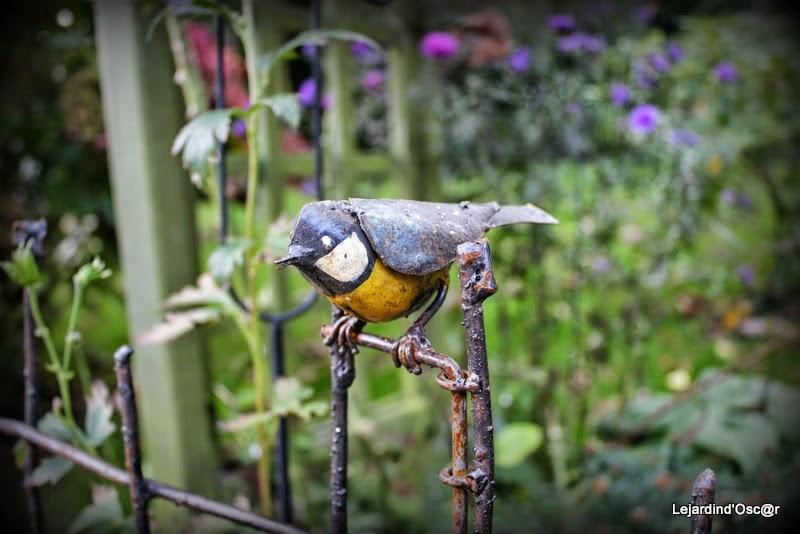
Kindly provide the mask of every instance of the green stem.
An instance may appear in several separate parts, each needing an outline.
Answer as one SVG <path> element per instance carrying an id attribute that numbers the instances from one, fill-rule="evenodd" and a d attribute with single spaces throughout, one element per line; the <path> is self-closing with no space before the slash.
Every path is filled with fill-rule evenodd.
<path id="1" fill-rule="evenodd" d="M 257 260 L 254 247 L 248 247 L 245 254 L 246 288 L 251 308 L 249 324 L 249 349 L 253 366 L 255 395 L 255 413 L 264 413 L 268 410 L 267 397 L 268 370 L 261 349 L 261 326 L 257 308 L 258 287 L 257 282 Z M 260 165 L 258 149 L 258 136 L 263 118 L 263 111 L 255 111 L 249 116 L 247 133 L 248 155 L 248 174 L 245 207 L 244 238 L 249 243 L 255 242 L 255 213 L 256 193 L 260 172 Z M 242 5 L 245 27 L 243 43 L 248 73 L 250 102 L 255 103 L 262 98 L 258 75 L 257 40 L 255 25 L 254 8 L 252 0 L 243 0 Z M 266 425 L 260 424 L 257 428 L 257 437 L 261 452 L 257 466 L 258 490 L 262 512 L 268 516 L 272 513 L 271 491 L 270 487 L 269 438 Z"/>
<path id="2" fill-rule="evenodd" d="M 91 376 L 86 355 L 80 342 L 76 342 L 75 351 L 75 369 L 84 397 L 89 396 L 91 392 Z"/>
<path id="3" fill-rule="evenodd" d="M 86 443 L 77 430 L 77 425 L 74 418 L 69 387 L 69 370 L 62 364 L 55 347 L 50 331 L 45 322 L 39 306 L 37 291 L 27 286 L 26 290 L 30 304 L 31 314 L 36 325 L 36 335 L 42 339 L 50 360 L 50 366 L 51 370 L 56 376 L 61 399 L 64 407 L 64 416 L 68 427 L 75 441 L 85 447 Z"/>
<path id="4" fill-rule="evenodd" d="M 84 286 L 76 280 L 73 279 L 73 296 L 71 308 L 64 340 L 64 349 L 63 368 L 68 369 L 70 368 L 73 345 L 76 343 L 75 336 L 75 330 L 78 314 L 83 298 Z"/>

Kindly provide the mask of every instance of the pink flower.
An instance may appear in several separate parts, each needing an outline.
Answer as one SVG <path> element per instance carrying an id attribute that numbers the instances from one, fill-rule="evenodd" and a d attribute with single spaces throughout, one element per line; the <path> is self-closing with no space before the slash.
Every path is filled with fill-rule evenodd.
<path id="1" fill-rule="evenodd" d="M 420 47 L 422 54 L 430 58 L 439 59 L 446 59 L 455 55 L 459 49 L 459 41 L 454 35 L 446 32 L 437 31 L 431 32 L 425 35 L 421 42 Z"/>
<path id="2" fill-rule="evenodd" d="M 376 92 L 380 91 L 384 84 L 385 80 L 385 75 L 383 71 L 379 69 L 372 69 L 364 73 L 361 80 L 362 87 L 367 91 Z"/>

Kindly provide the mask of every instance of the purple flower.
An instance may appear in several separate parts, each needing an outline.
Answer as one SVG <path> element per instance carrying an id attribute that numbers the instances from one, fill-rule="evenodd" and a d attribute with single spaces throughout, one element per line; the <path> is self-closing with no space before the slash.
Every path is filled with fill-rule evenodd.
<path id="1" fill-rule="evenodd" d="M 301 50 L 304 57 L 308 59 L 312 59 L 316 54 L 319 49 L 321 49 L 320 45 L 312 43 L 307 43 L 301 46 Z"/>
<path id="2" fill-rule="evenodd" d="M 652 133 L 657 127 L 661 116 L 660 112 L 656 106 L 649 104 L 640 104 L 631 111 L 628 118 L 628 129 L 637 135 L 646 135 Z"/>
<path id="3" fill-rule="evenodd" d="M 677 64 L 681 62 L 685 57 L 685 53 L 681 45 L 676 42 L 672 41 L 667 44 L 666 49 L 666 54 L 669 59 L 673 64 Z"/>
<path id="4" fill-rule="evenodd" d="M 671 132 L 671 140 L 676 146 L 691 147 L 696 146 L 700 141 L 699 135 L 694 131 L 687 129 L 677 129 Z"/>
<path id="5" fill-rule="evenodd" d="M 644 89 L 654 89 L 658 84 L 659 79 L 657 74 L 645 63 L 641 61 L 637 61 L 634 65 L 634 77 L 638 86 Z"/>
<path id="6" fill-rule="evenodd" d="M 593 270 L 598 274 L 605 274 L 610 271 L 612 266 L 610 261 L 607 257 L 603 256 L 598 256 L 593 263 Z"/>
<path id="7" fill-rule="evenodd" d="M 366 91 L 376 92 L 380 91 L 385 81 L 385 75 L 383 71 L 379 69 L 371 69 L 364 73 L 361 79 L 361 85 Z"/>
<path id="8" fill-rule="evenodd" d="M 671 65 L 667 58 L 663 54 L 657 53 L 653 53 L 648 56 L 648 63 L 653 70 L 660 73 L 663 73 L 669 70 Z"/>
<path id="9" fill-rule="evenodd" d="M 739 278 L 743 285 L 749 287 L 753 287 L 755 283 L 755 271 L 751 265 L 746 264 L 738 267 L 738 274 Z"/>
<path id="10" fill-rule="evenodd" d="M 508 60 L 509 65 L 512 70 L 518 73 L 523 73 L 528 71 L 531 66 L 531 56 L 530 49 L 526 47 L 518 47 L 513 51 Z"/>
<path id="11" fill-rule="evenodd" d="M 353 57 L 359 58 L 370 54 L 373 50 L 371 46 L 365 42 L 361 41 L 354 41 L 351 45 L 351 53 Z"/>
<path id="12" fill-rule="evenodd" d="M 316 84 L 313 78 L 308 78 L 301 83 L 298 92 L 298 100 L 303 107 L 309 108 L 314 106 L 317 92 Z M 321 103 L 322 109 L 328 109 L 331 103 L 330 96 L 326 94 L 322 96 Z"/>
<path id="13" fill-rule="evenodd" d="M 726 83 L 735 82 L 738 78 L 739 73 L 734 64 L 728 61 L 724 61 L 717 64 L 714 68 L 714 73 L 719 82 Z"/>
<path id="14" fill-rule="evenodd" d="M 616 82 L 612 84 L 611 89 L 611 100 L 615 106 L 622 107 L 630 101 L 631 97 L 631 91 L 629 87 L 625 84 Z"/>
<path id="15" fill-rule="evenodd" d="M 751 197 L 745 193 L 741 193 L 732 188 L 725 188 L 721 193 L 720 197 L 722 202 L 725 204 L 748 211 L 753 209 L 753 201 Z"/>
<path id="16" fill-rule="evenodd" d="M 446 59 L 455 55 L 459 49 L 459 43 L 457 38 L 451 33 L 437 31 L 426 34 L 422 40 L 420 45 L 420 49 L 423 55 L 430 58 L 441 59 Z"/>
<path id="17" fill-rule="evenodd" d="M 581 32 L 577 32 L 570 35 L 560 38 L 557 44 L 558 51 L 567 54 L 576 54 L 582 52 L 587 52 L 593 54 L 601 53 L 604 50 L 606 45 L 605 40 L 600 37 Z"/>
<path id="18" fill-rule="evenodd" d="M 351 44 L 350 51 L 351 49 L 351 54 L 359 63 L 366 64 L 371 64 L 379 62 L 381 58 L 379 52 L 367 43 L 362 41 L 355 41 Z"/>
<path id="19" fill-rule="evenodd" d="M 551 30 L 561 33 L 568 33 L 574 30 L 576 26 L 574 18 L 568 14 L 555 14 L 548 18 L 548 25 Z"/>
<path id="20" fill-rule="evenodd" d="M 245 137 L 247 129 L 245 121 L 241 119 L 236 119 L 233 123 L 231 127 L 231 131 L 234 137 L 240 139 Z"/>
<path id="21" fill-rule="evenodd" d="M 598 54 L 605 50 L 606 46 L 606 41 L 602 37 L 591 35 L 585 34 L 583 38 L 583 46 L 584 50 L 592 54 Z"/>

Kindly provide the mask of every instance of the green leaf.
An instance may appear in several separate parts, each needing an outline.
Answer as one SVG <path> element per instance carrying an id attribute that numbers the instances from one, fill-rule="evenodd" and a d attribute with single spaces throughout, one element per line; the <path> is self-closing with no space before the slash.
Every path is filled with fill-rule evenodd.
<path id="1" fill-rule="evenodd" d="M 48 412 L 38 422 L 37 426 L 40 431 L 50 437 L 66 442 L 71 442 L 72 438 L 72 435 L 65 423 L 61 418 L 52 412 Z"/>
<path id="2" fill-rule="evenodd" d="M 218 110 L 212 110 L 201 113 L 188 123 L 180 130 L 173 143 L 171 151 L 174 156 L 182 152 L 182 160 L 184 168 L 199 173 L 206 171 L 210 166 L 212 156 L 216 155 L 217 142 L 224 143 L 229 138 L 231 122 L 234 117 L 243 116 L 243 111 L 239 108 L 229 108 Z"/>
<path id="3" fill-rule="evenodd" d="M 208 268 L 215 282 L 221 285 L 228 283 L 231 279 L 236 267 L 243 265 L 245 252 L 248 246 L 249 242 L 244 240 L 234 240 L 218 246 L 208 258 Z"/>
<path id="4" fill-rule="evenodd" d="M 198 282 L 196 286 L 187 286 L 168 297 L 165 303 L 166 307 L 171 308 L 195 307 L 199 306 L 216 305 L 224 307 L 231 306 L 235 307 L 235 304 L 225 290 L 217 285 L 210 274 L 205 273 L 198 278 Z"/>
<path id="5" fill-rule="evenodd" d="M 192 330 L 197 326 L 216 322 L 220 320 L 222 315 L 219 309 L 205 306 L 179 312 L 169 312 L 165 314 L 165 320 L 136 337 L 136 342 L 145 345 L 152 345 L 164 343 L 174 340 Z"/>
<path id="6" fill-rule="evenodd" d="M 100 381 L 93 382 L 91 393 L 86 402 L 85 431 L 87 442 L 91 446 L 96 447 L 103 443 L 108 437 L 112 435 L 116 428 L 111 419 L 113 414 L 113 405 L 109 397 L 109 393 L 108 389 L 104 383 Z"/>
<path id="7" fill-rule="evenodd" d="M 266 412 L 246 414 L 227 421 L 220 422 L 218 426 L 223 432 L 240 432 L 261 424 L 268 423 L 279 417 L 287 417 L 294 416 L 306 421 L 315 416 L 323 415 L 327 410 L 327 403 L 320 401 L 303 402 L 313 396 L 313 389 L 303 384 L 294 377 L 282 377 L 275 380 L 272 397 L 272 409 Z"/>
<path id="8" fill-rule="evenodd" d="M 0 262 L 0 266 L 14 283 L 21 286 L 26 287 L 34 286 L 39 283 L 42 278 L 32 251 L 33 240 L 29 240 L 27 243 L 19 245 L 12 254 L 11 261 Z"/>
<path id="9" fill-rule="evenodd" d="M 54 485 L 74 467 L 74 464 L 68 460 L 57 456 L 53 456 L 43 459 L 36 468 L 26 483 L 33 486 L 41 486 L 47 483 Z"/>
<path id="10" fill-rule="evenodd" d="M 76 534 L 84 532 L 110 532 L 118 530 L 125 522 L 125 517 L 118 498 L 114 498 L 91 504 L 84 508 L 81 512 L 70 525 L 68 530 L 68 534 Z"/>
<path id="11" fill-rule="evenodd" d="M 28 448 L 24 440 L 19 439 L 14 445 L 13 450 L 14 462 L 18 469 L 23 469 L 26 458 L 28 452 Z"/>
<path id="12" fill-rule="evenodd" d="M 512 468 L 519 464 L 539 448 L 543 440 L 543 433 L 540 426 L 529 422 L 515 422 L 503 426 L 497 434 L 495 445 L 496 462 L 498 467 L 505 468 Z"/>
<path id="13" fill-rule="evenodd" d="M 338 40 L 364 42 L 379 51 L 383 49 L 377 42 L 362 34 L 355 32 L 343 30 L 309 30 L 299 34 L 276 50 L 265 55 L 259 60 L 259 79 L 263 88 L 267 83 L 271 69 L 280 61 L 288 57 L 293 53 L 295 49 L 306 44 L 313 44 L 322 45 L 328 40 Z"/>
<path id="14" fill-rule="evenodd" d="M 750 412 L 731 412 L 719 407 L 714 407 L 709 409 L 704 423 L 695 435 L 693 441 L 695 445 L 729 459 L 737 463 L 745 473 L 753 473 L 764 456 L 776 452 L 778 444 L 778 432 L 773 422 L 768 418 L 760 413 Z"/>
<path id="15" fill-rule="evenodd" d="M 800 405 L 800 391 L 790 386 L 773 381 L 772 380 L 766 390 L 767 398 L 767 408 L 766 413 L 779 429 L 785 437 L 794 442 L 800 442 L 800 425 L 797 424 L 797 410 Z"/>
<path id="16" fill-rule="evenodd" d="M 293 129 L 297 129 L 299 125 L 301 117 L 301 109 L 296 93 L 280 93 L 259 101 L 256 105 L 249 108 L 247 113 L 263 108 L 270 108 L 276 116 L 287 124 Z"/>

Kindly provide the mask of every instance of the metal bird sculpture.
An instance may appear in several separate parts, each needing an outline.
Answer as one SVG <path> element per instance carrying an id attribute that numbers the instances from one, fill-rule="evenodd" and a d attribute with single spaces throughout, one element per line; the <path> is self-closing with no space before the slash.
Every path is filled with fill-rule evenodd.
<path id="1" fill-rule="evenodd" d="M 419 346 L 429 346 L 424 327 L 444 302 L 449 282 L 449 267 L 456 258 L 458 245 L 478 238 L 491 228 L 520 223 L 554 224 L 559 221 L 533 204 L 505 206 L 494 203 L 437 203 L 406 200 L 360 199 L 352 198 L 348 200 L 312 202 L 303 207 L 291 235 L 289 254 L 275 262 L 280 269 L 293 264 L 320 294 L 344 311 L 344 315 L 333 325 L 333 333 L 326 340 L 326 344 L 337 342 L 340 349 L 358 352 L 353 337 L 368 323 L 390 321 L 417 311 L 434 295 L 430 303 L 398 341 L 393 358 L 397 366 L 402 365 L 415 374 L 421 372 L 413 354 Z"/>

